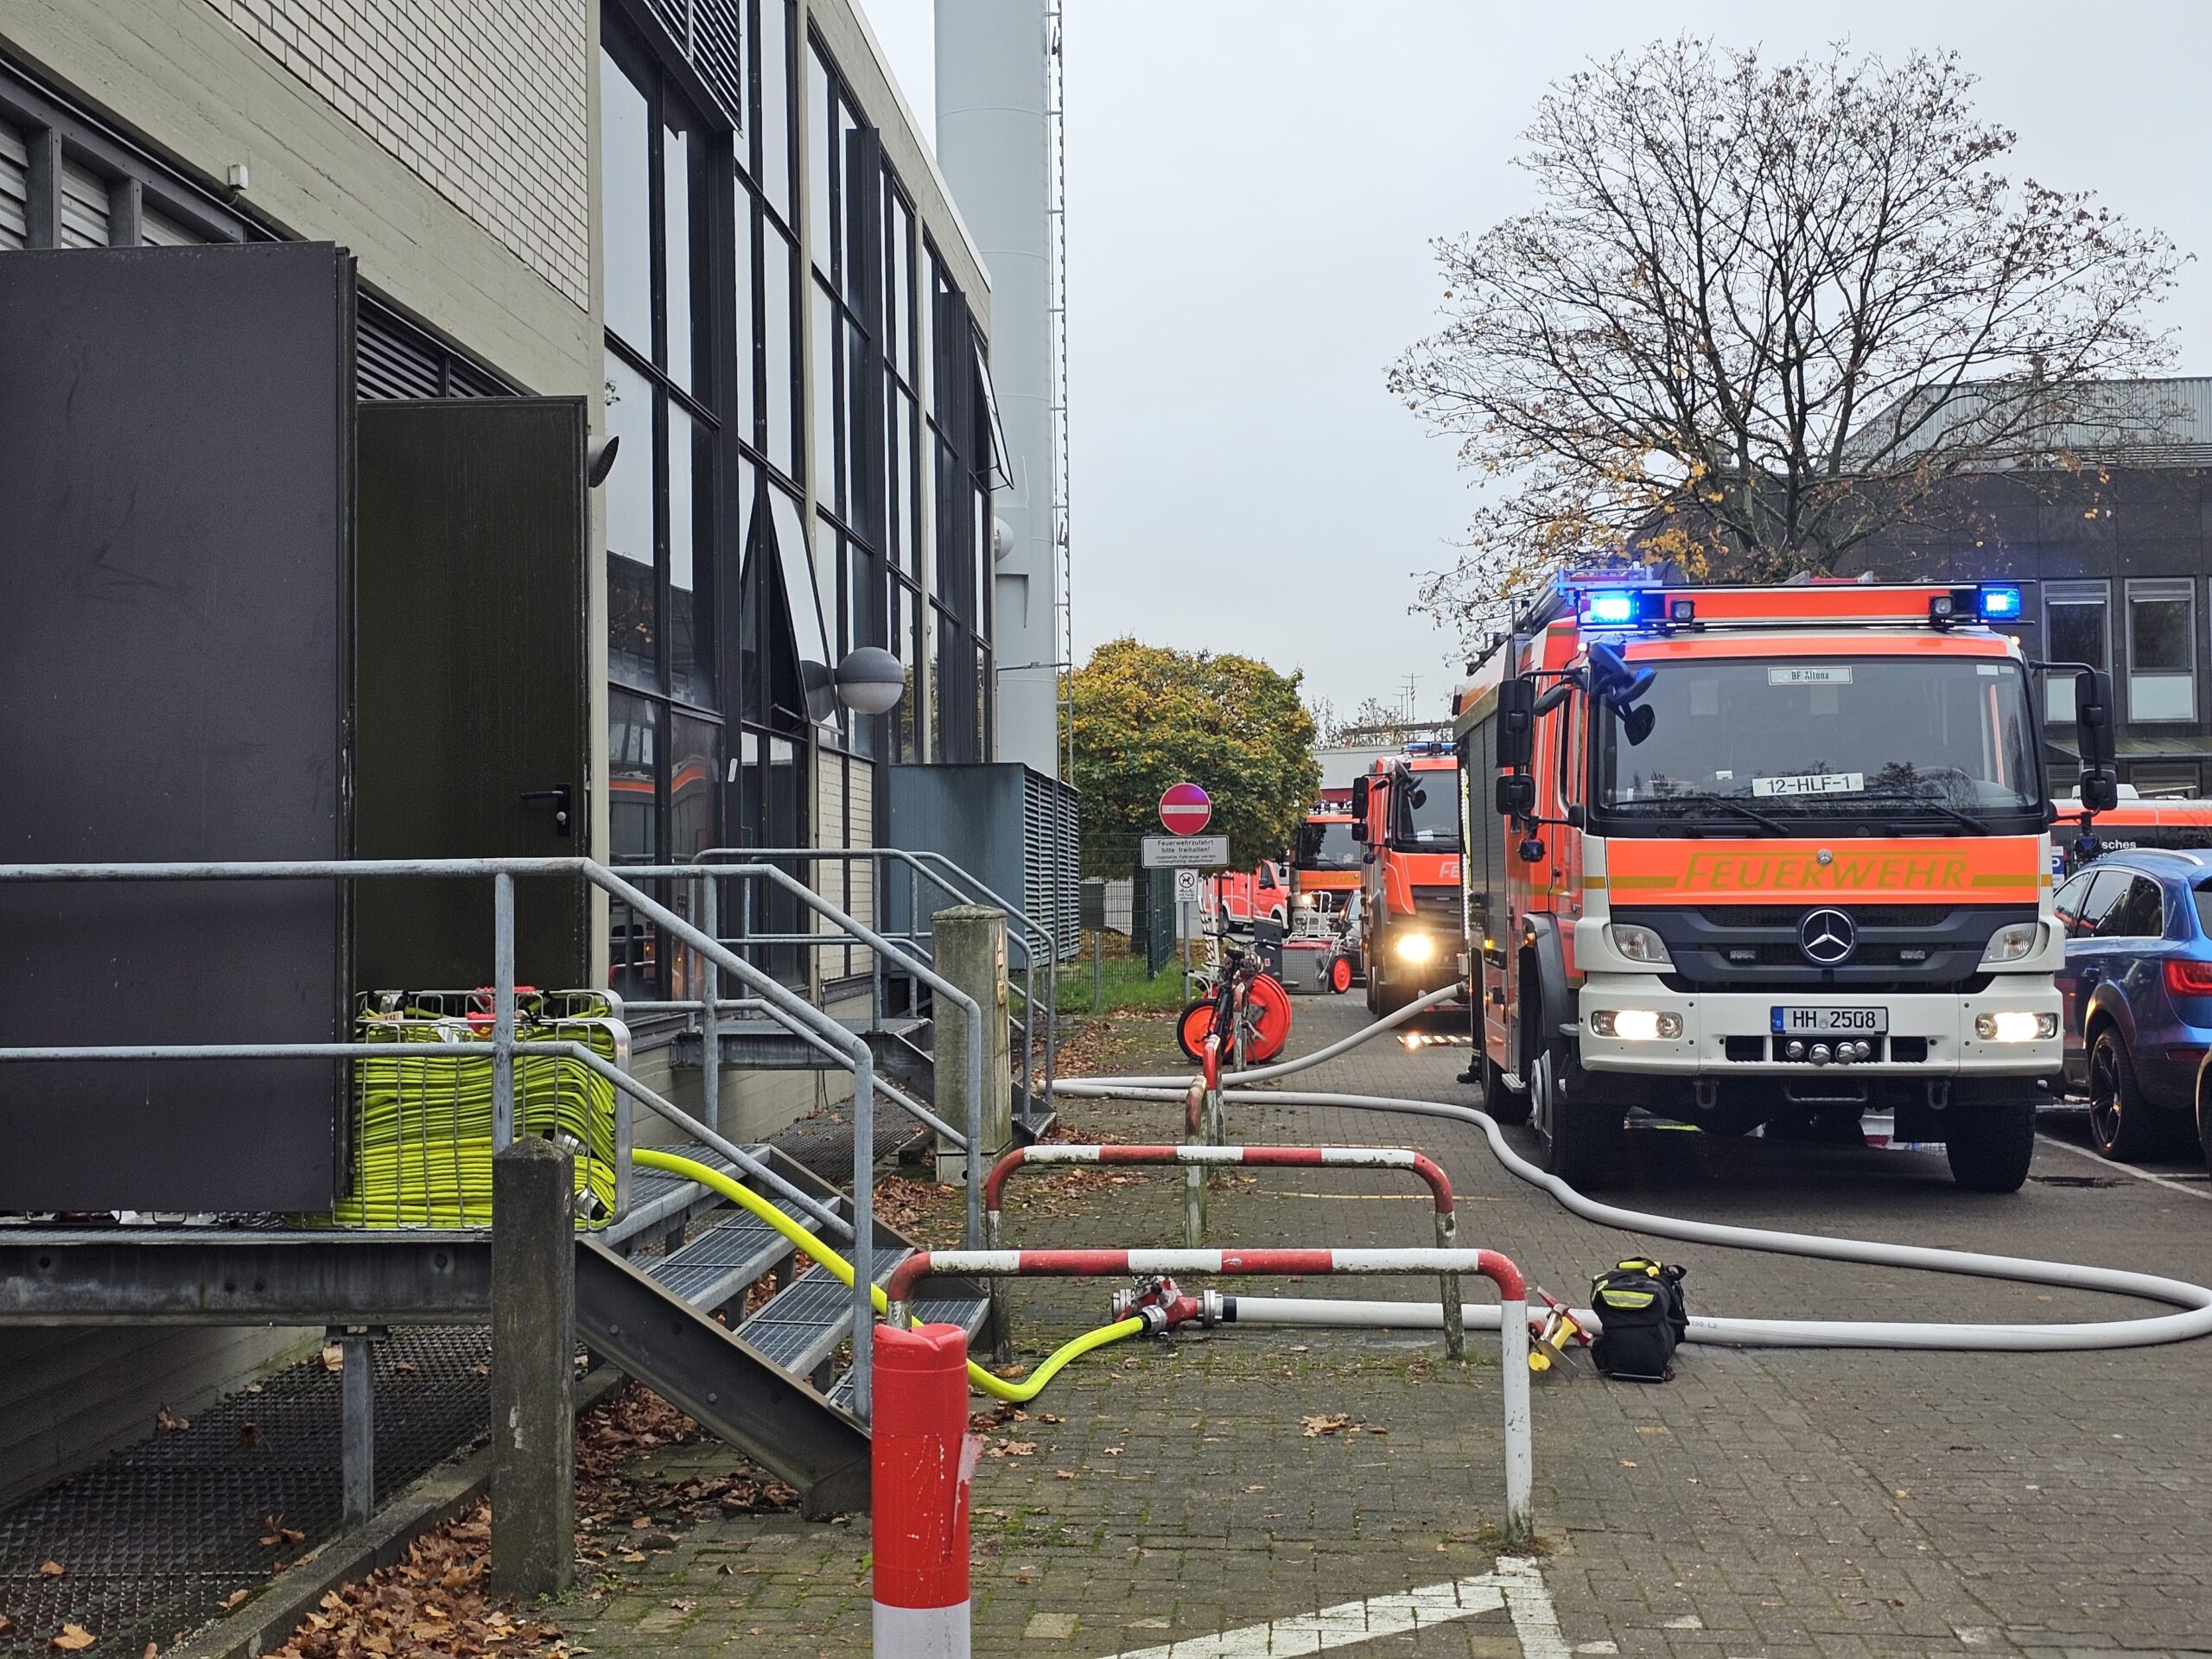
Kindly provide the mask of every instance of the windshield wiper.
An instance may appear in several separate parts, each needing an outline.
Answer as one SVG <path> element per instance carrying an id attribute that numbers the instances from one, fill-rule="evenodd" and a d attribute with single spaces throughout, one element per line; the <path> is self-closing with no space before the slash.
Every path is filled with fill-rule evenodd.
<path id="1" fill-rule="evenodd" d="M 1722 809 L 1758 823 L 1777 835 L 1787 836 L 1797 833 L 1780 820 L 1761 812 L 1732 798 L 1708 792 L 1677 793 L 1658 798 L 1654 804 L 1681 804 Z"/>
<path id="2" fill-rule="evenodd" d="M 1943 802 L 1922 796 L 1897 794 L 1859 795 L 1853 798 L 1872 802 L 1885 802 L 1905 804 L 1923 808 L 1945 816 L 1980 834 L 1992 834 L 1989 825 L 1984 819 Z"/>

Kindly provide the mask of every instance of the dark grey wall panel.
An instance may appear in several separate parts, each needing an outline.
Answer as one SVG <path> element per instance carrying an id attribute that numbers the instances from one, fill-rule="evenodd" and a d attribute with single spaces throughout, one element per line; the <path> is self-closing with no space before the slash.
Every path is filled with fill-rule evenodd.
<path id="1" fill-rule="evenodd" d="M 358 414 L 359 480 L 355 848 L 360 857 L 569 856 L 588 855 L 588 517 L 583 475 L 588 413 L 582 398 L 485 398 L 364 404 Z M 488 984 L 493 974 L 493 895 L 488 881 L 359 882 L 355 888 L 356 983 L 363 988 L 447 988 Z M 518 979 L 543 988 L 588 984 L 590 908 L 581 880 L 537 878 L 518 883 Z M 569 785 L 572 834 L 558 833 L 552 803 L 524 793 Z"/>
<path id="2" fill-rule="evenodd" d="M 352 269 L 341 249 L 300 244 L 11 253 L 0 260 L 0 861 L 327 858 L 345 854 L 343 697 L 349 674 Z M 0 887 L 0 1043 L 334 1039 L 345 1027 L 344 897 L 334 883 Z M 334 1191 L 337 1069 L 329 1062 L 0 1066 L 0 1210 L 322 1208 Z"/>

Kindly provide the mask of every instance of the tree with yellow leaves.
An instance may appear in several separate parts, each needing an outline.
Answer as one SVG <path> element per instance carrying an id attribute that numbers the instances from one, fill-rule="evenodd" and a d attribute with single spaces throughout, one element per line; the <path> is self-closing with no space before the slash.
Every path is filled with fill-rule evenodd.
<path id="1" fill-rule="evenodd" d="M 1212 798 L 1211 832 L 1229 835 L 1232 868 L 1284 855 L 1319 785 L 1313 719 L 1300 700 L 1301 673 L 1282 674 L 1252 658 L 1150 646 L 1127 637 L 1102 645 L 1071 678 L 1073 759 L 1082 799 L 1084 872 L 1120 877 L 1136 867 L 1141 836 L 1162 833 L 1156 810 L 1163 791 L 1179 781 L 1196 782 Z"/>

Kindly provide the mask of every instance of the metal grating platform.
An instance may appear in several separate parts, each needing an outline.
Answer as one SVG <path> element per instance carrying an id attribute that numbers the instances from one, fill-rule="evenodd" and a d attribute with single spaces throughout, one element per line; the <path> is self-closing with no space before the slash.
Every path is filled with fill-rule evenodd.
<path id="1" fill-rule="evenodd" d="M 183 1432 L 162 1433 L 0 1511 L 0 1609 L 14 1625 L 0 1640 L 0 1655 L 50 1657 L 47 1643 L 66 1621 L 94 1633 L 101 1653 L 138 1653 L 149 1640 L 162 1646 L 220 1614 L 223 1597 L 266 1584 L 277 1560 L 291 1561 L 340 1529 L 340 1376 L 314 1359 L 268 1377 L 258 1395 L 241 1393 L 207 1408 Z M 399 1331 L 376 1351 L 377 1492 L 380 1502 L 485 1434 L 488 1414 L 488 1332 L 471 1326 Z M 304 1543 L 262 1546 L 270 1514 L 306 1534 Z M 66 1568 L 59 1579 L 38 1572 L 50 1559 Z"/>

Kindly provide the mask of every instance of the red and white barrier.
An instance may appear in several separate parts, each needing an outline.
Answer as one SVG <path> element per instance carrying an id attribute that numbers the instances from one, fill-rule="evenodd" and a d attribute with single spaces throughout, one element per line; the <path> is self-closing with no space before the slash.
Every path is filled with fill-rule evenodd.
<path id="1" fill-rule="evenodd" d="M 1533 1460 L 1528 1359 L 1529 1343 L 1526 1281 L 1512 1260 L 1486 1249 L 1092 1249 L 920 1251 L 901 1262 L 886 1282 L 889 1325 L 905 1325 L 916 1287 L 925 1278 L 938 1274 L 987 1278 L 1025 1276 L 1176 1276 L 1190 1274 L 1268 1276 L 1345 1274 L 1446 1275 L 1477 1274 L 1491 1279 L 1499 1288 L 1507 1530 L 1519 1538 L 1533 1529 Z M 965 1485 L 961 1491 L 963 1533 L 965 1529 Z"/>
<path id="2" fill-rule="evenodd" d="M 969 1482 L 982 1444 L 968 1437 L 967 1338 L 962 1327 L 945 1323 L 906 1329 L 904 1318 L 874 1328 L 874 1410 L 872 1432 L 874 1653 L 880 1659 L 968 1659 L 970 1651 Z"/>
<path id="3" fill-rule="evenodd" d="M 1020 1169 L 1036 1165 L 1185 1166 L 1192 1169 L 1191 1181 L 1200 1181 L 1199 1169 L 1209 1166 L 1365 1168 L 1408 1171 L 1428 1185 L 1434 1203 L 1436 1246 L 1447 1250 L 1456 1244 L 1456 1207 L 1448 1177 L 1433 1160 L 1408 1148 L 1319 1147 L 1227 1147 L 1204 1145 L 1045 1145 L 1014 1148 L 1000 1159 L 984 1181 L 985 1245 L 996 1249 L 1001 1243 L 1002 1192 L 1007 1181 Z M 1457 1274 L 1446 1274 L 1440 1287 L 1446 1351 L 1452 1358 L 1464 1357 L 1465 1341 Z M 1186 1236 L 1186 1246 L 1199 1248 L 1196 1236 Z"/>

